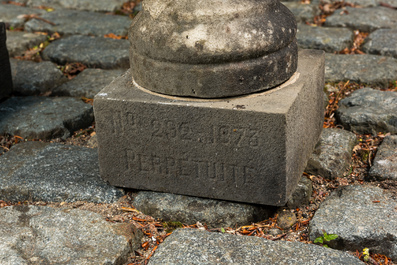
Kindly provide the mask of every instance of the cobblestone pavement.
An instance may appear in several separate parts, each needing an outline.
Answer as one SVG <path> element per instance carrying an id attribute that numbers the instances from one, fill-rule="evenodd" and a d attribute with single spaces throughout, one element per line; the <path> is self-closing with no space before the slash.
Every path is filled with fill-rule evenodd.
<path id="1" fill-rule="evenodd" d="M 154 234 L 155 223 L 148 224 L 143 228 L 138 223 L 141 213 L 133 208 L 128 191 L 112 187 L 100 179 L 96 151 L 94 117 L 91 103 L 94 95 L 129 68 L 129 43 L 126 38 L 132 18 L 143 6 L 121 0 L 20 0 L 10 1 L 0 0 L 0 21 L 7 24 L 7 46 L 10 56 L 13 84 L 12 95 L 0 90 L 0 135 L 11 137 L 17 142 L 23 139 L 39 139 L 47 142 L 28 142 L 15 144 L 12 148 L 0 147 L 0 264 L 41 264 L 46 262 L 64 264 L 125 264 L 139 261 L 143 264 L 150 253 L 144 252 L 165 238 L 165 231 L 156 239 Z M 367 178 L 379 181 L 396 181 L 397 159 L 397 118 L 396 114 L 397 62 L 397 0 L 347 0 L 343 3 L 333 0 L 283 1 L 294 14 L 298 23 L 297 43 L 301 49 L 320 49 L 326 52 L 325 78 L 327 94 L 337 93 L 338 82 L 359 82 L 367 88 L 356 91 L 339 103 L 339 110 L 335 114 L 340 128 L 325 129 L 306 171 L 330 180 L 341 178 L 349 170 L 358 134 L 382 135 L 385 140 Z M 339 190 L 345 199 L 340 204 L 337 194 L 320 206 L 321 211 L 312 219 L 310 239 L 321 236 L 322 230 L 341 235 L 336 243 L 330 246 L 340 250 L 330 250 L 312 245 L 308 247 L 281 241 L 277 244 L 258 243 L 277 250 L 288 260 L 294 259 L 298 250 L 303 253 L 311 253 L 309 258 L 297 261 L 306 265 L 322 261 L 324 255 L 329 255 L 340 264 L 360 264 L 360 260 L 344 253 L 368 247 L 397 261 L 397 219 L 392 208 L 397 206 L 396 198 L 380 188 L 361 186 Z M 170 194 L 164 195 L 141 192 L 135 202 L 148 214 L 166 221 L 177 215 L 185 223 L 207 222 L 209 226 L 218 227 L 257 222 L 269 215 L 269 210 L 242 204 L 199 199 Z M 213 235 L 198 231 L 179 232 L 159 246 L 159 253 L 153 260 L 154 264 L 162 264 L 162 260 L 172 263 L 178 260 L 188 263 L 193 259 L 199 263 L 204 259 L 213 260 L 227 250 L 214 246 L 213 241 L 229 245 L 229 235 Z M 312 194 L 312 182 L 304 177 L 299 186 L 299 193 L 294 198 L 293 208 L 302 203 L 308 203 Z M 39 201 L 40 205 L 56 203 L 58 207 L 72 203 L 69 209 L 16 205 L 8 207 L 10 201 Z M 77 208 L 88 203 L 108 206 L 100 216 Z M 65 147 L 57 142 L 73 142 L 72 137 L 80 133 L 85 133 L 84 147 Z M 273 256 L 272 251 L 260 253 L 246 247 L 243 253 L 253 262 L 259 262 L 257 255 Z M 350 230 L 327 216 L 330 211 L 352 225 Z M 282 231 L 274 227 L 268 233 L 274 241 L 284 236 Z M 244 262 L 229 253 L 223 262 Z M 351 211 L 361 206 L 367 210 L 344 215 L 342 211 Z M 206 253 L 207 257 L 188 257 L 189 252 Z M 192 249 L 179 255 L 175 245 Z M 253 241 L 241 238 L 238 244 L 257 244 Z M 130 217 L 129 225 L 119 226 L 112 223 L 122 223 Z M 206 208 L 202 212 L 191 204 Z M 138 215 L 127 217 L 128 210 Z M 230 248 L 236 252 L 239 247 L 234 245 Z M 117 243 L 118 247 L 106 248 Z M 179 208 L 187 209 L 183 214 Z M 177 209 L 168 204 L 178 205 Z M 124 213 L 112 216 L 115 212 Z M 202 240 L 203 244 L 194 245 Z"/>

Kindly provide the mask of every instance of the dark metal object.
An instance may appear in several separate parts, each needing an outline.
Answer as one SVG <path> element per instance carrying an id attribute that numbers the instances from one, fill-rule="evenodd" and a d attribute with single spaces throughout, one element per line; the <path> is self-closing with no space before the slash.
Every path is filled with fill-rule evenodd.
<path id="1" fill-rule="evenodd" d="M 6 27 L 4 23 L 0 23 L 0 99 L 9 96 L 12 90 L 13 86 L 12 80 L 10 63 L 9 58 L 9 54 L 6 45 Z"/>

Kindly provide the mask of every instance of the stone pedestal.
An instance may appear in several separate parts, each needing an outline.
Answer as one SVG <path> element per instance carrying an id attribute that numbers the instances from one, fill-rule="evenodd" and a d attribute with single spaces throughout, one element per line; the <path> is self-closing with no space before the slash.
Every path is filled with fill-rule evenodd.
<path id="1" fill-rule="evenodd" d="M 0 23 L 0 100 L 5 97 L 9 96 L 9 94 L 11 94 L 13 88 L 11 72 L 9 57 L 8 51 L 6 45 L 6 28 L 4 23 Z"/>
<path id="2" fill-rule="evenodd" d="M 95 97 L 94 106 L 98 139 L 100 168 L 101 176 L 112 185 L 129 188 L 167 192 L 202 197 L 268 205 L 284 205 L 296 186 L 321 132 L 323 117 L 324 52 L 309 50 L 299 51 L 297 71 L 284 83 L 268 91 L 241 96 L 217 99 L 205 99 L 170 96 L 154 92 L 141 87 L 132 81 L 130 70 L 125 74 L 106 87 Z"/>

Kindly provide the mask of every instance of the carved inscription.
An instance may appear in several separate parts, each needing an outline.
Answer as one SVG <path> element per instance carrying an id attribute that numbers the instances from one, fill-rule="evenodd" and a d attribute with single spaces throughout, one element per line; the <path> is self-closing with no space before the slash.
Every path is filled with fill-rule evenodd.
<path id="1" fill-rule="evenodd" d="M 125 113 L 115 111 L 112 115 L 112 122 L 113 124 L 112 129 L 112 133 L 115 134 L 123 134 L 128 130 L 136 129 L 136 120 L 134 114 L 129 112 Z"/>
<path id="2" fill-rule="evenodd" d="M 201 143 L 206 144 L 219 144 L 227 146 L 246 147 L 257 149 L 261 145 L 260 132 L 258 129 L 228 125 L 214 125 L 202 126 L 194 125 L 186 121 L 177 121 L 167 120 L 138 118 L 137 116 L 132 113 L 128 113 L 114 112 L 112 115 L 112 133 L 115 134 L 122 135 L 127 132 L 132 132 L 138 129 L 145 132 L 145 135 L 159 139 Z"/>
<path id="3" fill-rule="evenodd" d="M 152 127 L 151 136 L 157 138 L 178 140 L 194 142 L 200 142 L 206 144 L 218 144 L 242 147 L 248 147 L 255 148 L 259 147 L 259 130 L 247 128 L 238 128 L 228 125 L 210 125 L 205 128 L 203 127 L 197 128 L 197 126 L 193 126 L 187 122 L 181 122 L 178 124 L 172 121 L 158 120 L 153 119 L 151 122 Z"/>
<path id="4" fill-rule="evenodd" d="M 149 155 L 136 153 L 131 150 L 126 150 L 126 174 L 134 173 L 155 175 L 160 176 L 179 178 L 183 178 L 207 180 L 211 180 L 215 182 L 226 182 L 230 185 L 232 183 L 236 187 L 247 185 L 251 185 L 255 183 L 255 178 L 259 177 L 256 169 L 250 167 L 224 163 L 191 158 L 177 158 L 155 155 Z"/>

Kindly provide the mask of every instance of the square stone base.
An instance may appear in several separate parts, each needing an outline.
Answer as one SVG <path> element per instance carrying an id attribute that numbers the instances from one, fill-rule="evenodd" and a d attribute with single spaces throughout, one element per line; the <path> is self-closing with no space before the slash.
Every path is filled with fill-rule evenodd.
<path id="1" fill-rule="evenodd" d="M 95 97 L 94 107 L 98 139 L 100 171 L 103 179 L 116 186 L 144 190 L 149 190 L 218 199 L 260 204 L 281 206 L 285 204 L 298 182 L 322 130 L 323 116 L 324 57 L 323 52 L 311 50 L 300 51 L 297 71 L 289 81 L 269 91 L 239 97 L 211 100 L 175 97 L 158 94 L 141 88 L 133 84 L 130 70 L 106 87 Z"/>

